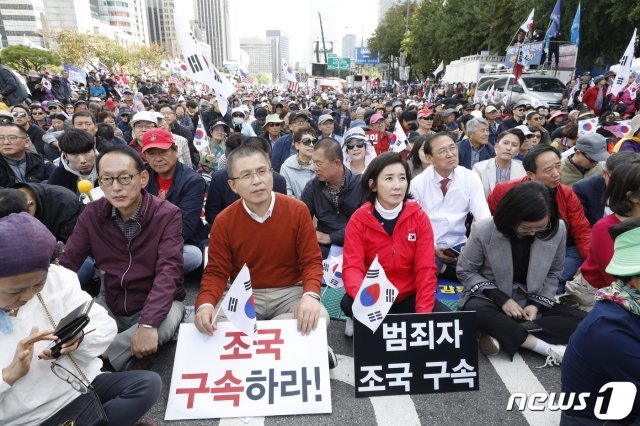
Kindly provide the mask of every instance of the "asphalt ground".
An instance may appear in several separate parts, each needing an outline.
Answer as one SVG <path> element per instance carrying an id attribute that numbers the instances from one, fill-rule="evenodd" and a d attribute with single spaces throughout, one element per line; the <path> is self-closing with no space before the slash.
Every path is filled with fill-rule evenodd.
<path id="1" fill-rule="evenodd" d="M 332 320 L 327 331 L 329 344 L 340 357 L 338 369 L 332 372 L 331 389 L 333 413 L 317 415 L 279 416 L 252 419 L 247 425 L 375 425 L 397 425 L 408 426 L 412 424 L 435 425 L 517 425 L 538 424 L 543 425 L 558 424 L 552 413 L 534 413 L 508 412 L 506 408 L 511 392 L 531 390 L 532 382 L 539 382 L 546 392 L 560 392 L 560 367 L 535 368 L 545 363 L 545 359 L 539 355 L 525 350 L 520 351 L 520 362 L 512 362 L 502 353 L 491 360 L 479 353 L 479 370 L 480 390 L 471 392 L 415 395 L 396 397 L 356 398 L 353 386 L 345 382 L 344 377 L 351 371 L 351 382 L 353 377 L 353 340 L 344 335 L 344 321 Z M 176 342 L 171 342 L 162 349 L 153 368 L 162 377 L 163 391 L 159 400 L 143 419 L 158 424 L 187 425 L 245 425 L 238 419 L 219 419 L 172 421 L 164 421 L 173 365 Z M 186 279 L 187 294 L 186 305 L 194 305 L 199 283 L 199 277 L 191 276 Z M 333 376 L 341 376 L 337 381 Z M 503 366 L 498 368 L 496 362 Z"/>

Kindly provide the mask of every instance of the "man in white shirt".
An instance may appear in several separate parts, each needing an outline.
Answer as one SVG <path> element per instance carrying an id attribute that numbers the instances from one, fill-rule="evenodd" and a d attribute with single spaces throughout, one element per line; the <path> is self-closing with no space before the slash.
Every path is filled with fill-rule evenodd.
<path id="1" fill-rule="evenodd" d="M 420 204 L 430 219 L 434 234 L 436 259 L 438 274 L 445 274 L 450 278 L 454 279 L 457 256 L 467 240 L 465 222 L 470 212 L 476 221 L 491 216 L 485 197 L 481 181 L 475 173 L 459 165 L 457 146 L 454 140 L 446 133 L 439 133 L 428 137 L 423 146 L 425 157 L 433 164 L 426 169 L 411 181 L 410 191 L 413 196 Z"/>

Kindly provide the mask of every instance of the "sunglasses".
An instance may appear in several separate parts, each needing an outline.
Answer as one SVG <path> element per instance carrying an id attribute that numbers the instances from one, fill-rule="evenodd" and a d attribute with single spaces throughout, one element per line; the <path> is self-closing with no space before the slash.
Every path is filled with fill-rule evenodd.
<path id="1" fill-rule="evenodd" d="M 301 139 L 300 143 L 306 146 L 310 146 L 314 145 L 317 141 L 317 139 L 315 138 L 304 138 L 302 139 Z"/>
<path id="2" fill-rule="evenodd" d="M 59 108 L 56 106 L 49 106 L 49 110 L 55 110 Z"/>
<path id="3" fill-rule="evenodd" d="M 267 127 L 280 127 L 281 125 L 281 123 L 271 123 L 267 124 Z"/>
<path id="4" fill-rule="evenodd" d="M 434 117 L 432 116 L 425 116 L 427 117 L 422 117 L 419 119 L 423 120 L 428 121 L 426 120 L 430 121 L 433 121 L 434 119 Z"/>
<path id="5" fill-rule="evenodd" d="M 23 112 L 14 112 L 12 113 L 13 117 L 16 117 L 23 118 L 27 117 L 27 113 Z"/>
<path id="6" fill-rule="evenodd" d="M 347 150 L 351 150 L 355 148 L 364 148 L 365 144 L 364 142 L 358 142 L 354 144 L 347 144 L 345 145 Z"/>

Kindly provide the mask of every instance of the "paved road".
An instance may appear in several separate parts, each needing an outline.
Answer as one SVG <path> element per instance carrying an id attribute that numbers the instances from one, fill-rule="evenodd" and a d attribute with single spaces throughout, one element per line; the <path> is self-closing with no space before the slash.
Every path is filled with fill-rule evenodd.
<path id="1" fill-rule="evenodd" d="M 281 416 L 251 419 L 248 426 L 273 425 L 376 425 L 408 426 L 420 424 L 449 425 L 553 425 L 559 423 L 559 414 L 550 412 L 506 412 L 506 406 L 511 392 L 532 392 L 537 391 L 560 392 L 560 367 L 535 368 L 545 363 L 543 357 L 528 351 L 523 351 L 511 361 L 502 354 L 490 359 L 479 354 L 480 391 L 474 392 L 368 398 L 355 399 L 353 385 L 352 340 L 343 335 L 344 321 L 332 321 L 328 330 L 328 342 L 340 356 L 338 368 L 332 372 L 331 388 L 333 413 L 329 415 Z M 246 425 L 242 421 L 235 419 L 179 421 L 165 422 L 164 417 L 171 376 L 175 343 L 166 346 L 159 356 L 154 368 L 162 377 L 164 385 L 163 393 L 159 401 L 144 418 L 157 424 L 187 425 Z M 188 286 L 187 304 L 193 304 L 197 288 L 192 281 Z"/>

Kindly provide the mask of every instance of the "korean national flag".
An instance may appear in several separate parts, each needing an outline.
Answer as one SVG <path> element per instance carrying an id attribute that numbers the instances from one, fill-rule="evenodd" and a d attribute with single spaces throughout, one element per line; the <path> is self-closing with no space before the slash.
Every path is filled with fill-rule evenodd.
<path id="1" fill-rule="evenodd" d="M 354 300 L 352 307 L 354 317 L 363 324 L 375 332 L 389 311 L 398 294 L 398 290 L 395 287 L 388 279 L 376 256 L 368 270 L 361 286 Z"/>
<path id="2" fill-rule="evenodd" d="M 200 152 L 207 148 L 209 145 L 209 140 L 204 127 L 203 120 L 199 120 L 194 136 L 193 143 L 196 149 Z"/>
<path id="3" fill-rule="evenodd" d="M 223 301 L 221 306 L 227 318 L 239 329 L 249 336 L 253 341 L 253 336 L 256 330 L 256 313 L 249 271 L 246 263 L 238 274 L 228 291 Z"/>
<path id="4" fill-rule="evenodd" d="M 344 286 L 342 278 L 342 255 L 335 257 L 329 257 L 323 261 L 323 276 L 325 284 L 329 287 L 335 288 L 339 288 Z"/>

